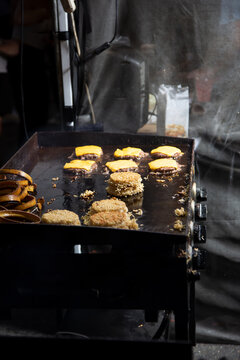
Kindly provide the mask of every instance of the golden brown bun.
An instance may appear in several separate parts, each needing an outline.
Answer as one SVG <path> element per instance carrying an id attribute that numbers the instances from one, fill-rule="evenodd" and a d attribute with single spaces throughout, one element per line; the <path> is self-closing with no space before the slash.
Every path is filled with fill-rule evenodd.
<path id="1" fill-rule="evenodd" d="M 112 195 L 121 197 L 122 196 L 129 196 L 137 194 L 143 192 L 144 187 L 142 181 L 141 175 L 139 173 L 131 172 L 118 172 L 116 173 L 112 173 L 108 181 L 107 192 Z"/>
<path id="2" fill-rule="evenodd" d="M 92 226 L 108 227 L 126 229 L 138 229 L 138 226 L 134 217 L 132 220 L 130 216 L 128 213 L 121 211 L 113 210 L 115 211 L 105 211 L 96 213 L 90 216 L 89 221 L 89 225 Z"/>
<path id="3" fill-rule="evenodd" d="M 81 223 L 77 214 L 71 211 L 67 210 L 52 210 L 48 212 L 43 214 L 41 220 L 42 223 L 49 224 L 55 224 L 74 225 L 81 225 Z"/>
<path id="4" fill-rule="evenodd" d="M 90 213 L 92 214 L 103 211 L 112 211 L 114 210 L 123 211 L 127 212 L 128 210 L 126 205 L 125 202 L 122 201 L 116 198 L 112 198 L 110 199 L 105 199 L 98 201 L 93 202 L 90 209 Z"/>

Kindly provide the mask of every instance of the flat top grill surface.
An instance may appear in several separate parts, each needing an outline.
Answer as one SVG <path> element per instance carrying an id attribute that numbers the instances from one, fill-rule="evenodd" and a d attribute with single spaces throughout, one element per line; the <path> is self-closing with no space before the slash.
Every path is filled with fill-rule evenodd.
<path id="1" fill-rule="evenodd" d="M 165 234 L 186 235 L 191 217 L 190 196 L 192 178 L 193 152 L 193 140 L 189 139 L 172 138 L 147 135 L 138 135 L 95 133 L 40 132 L 33 135 L 23 147 L 5 164 L 3 168 L 11 168 L 20 169 L 29 173 L 37 185 L 37 197 L 44 197 L 45 201 L 43 213 L 50 209 L 66 209 L 76 212 L 81 218 L 87 211 L 92 202 L 110 197 L 106 191 L 107 182 L 109 175 L 105 170 L 105 163 L 114 159 L 113 154 L 116 149 L 131 146 L 139 147 L 144 151 L 149 153 L 154 148 L 161 145 L 172 145 L 180 148 L 184 154 L 178 161 L 182 166 L 181 170 L 177 176 L 163 178 L 149 173 L 148 164 L 152 159 L 149 155 L 140 162 L 139 169 L 144 185 L 144 192 L 142 197 L 134 196 L 123 199 L 131 211 L 141 209 L 143 213 L 134 212 L 140 230 Z M 64 164 L 69 161 L 75 147 L 82 145 L 98 145 L 102 147 L 104 155 L 98 163 L 98 169 L 89 175 L 73 176 L 62 171 Z M 94 197 L 90 200 L 83 199 L 80 195 L 86 190 L 94 190 Z M 182 218 L 176 216 L 175 209 L 182 207 L 187 211 L 188 215 Z M 173 225 L 176 220 L 181 220 L 185 227 L 183 231 L 174 230 Z M 181 203 L 181 199 L 186 199 L 185 203 Z"/>

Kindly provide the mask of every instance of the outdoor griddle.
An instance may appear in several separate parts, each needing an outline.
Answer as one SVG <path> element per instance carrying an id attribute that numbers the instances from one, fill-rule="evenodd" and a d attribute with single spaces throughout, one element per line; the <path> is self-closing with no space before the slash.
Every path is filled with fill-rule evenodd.
<path id="1" fill-rule="evenodd" d="M 20 169 L 30 174 L 37 186 L 37 197 L 44 197 L 45 202 L 41 213 L 54 209 L 66 209 L 76 212 L 81 219 L 93 201 L 109 198 L 106 189 L 109 174 L 105 168 L 105 162 L 113 160 L 114 151 L 128 146 L 137 147 L 148 153 L 154 148 L 163 145 L 172 145 L 180 148 L 184 154 L 178 161 L 182 166 L 178 175 L 164 178 L 149 173 L 147 163 L 152 160 L 150 155 L 140 161 L 139 169 L 144 185 L 143 197 L 135 196 L 123 199 L 134 214 L 139 225 L 139 230 L 129 230 L 98 227 L 36 224 L 1 224 L 2 233 L 7 234 L 1 240 L 1 281 L 2 287 L 0 304 L 3 308 L 20 307 L 95 308 L 126 309 L 141 309 L 145 311 L 146 321 L 156 321 L 159 310 L 171 311 L 174 315 L 176 341 L 183 341 L 193 345 L 195 341 L 194 289 L 195 280 L 199 278 L 199 270 L 202 266 L 200 253 L 196 247 L 196 243 L 205 241 L 204 228 L 201 222 L 205 216 L 201 204 L 197 204 L 197 194 L 194 176 L 194 140 L 187 138 L 177 138 L 138 134 L 118 134 L 99 132 L 40 132 L 34 134 L 3 167 Z M 98 145 L 103 148 L 103 156 L 98 164 L 98 168 L 93 174 L 74 176 L 63 171 L 63 165 L 72 158 L 75 146 Z M 182 207 L 186 210 L 187 215 L 181 218 L 176 216 L 175 209 Z M 93 198 L 85 199 L 80 196 L 86 190 L 92 190 L 94 194 Z M 174 229 L 174 222 L 180 219 L 184 226 L 182 231 Z M 200 223 L 195 222 L 197 215 Z M 91 249 L 96 249 L 93 255 Z"/>

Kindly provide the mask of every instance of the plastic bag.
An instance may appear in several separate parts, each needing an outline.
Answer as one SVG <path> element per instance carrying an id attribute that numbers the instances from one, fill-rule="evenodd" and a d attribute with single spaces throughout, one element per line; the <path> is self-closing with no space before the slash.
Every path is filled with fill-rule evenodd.
<path id="1" fill-rule="evenodd" d="M 189 119 L 189 91 L 188 87 L 183 87 L 180 85 L 169 85 L 161 84 L 158 89 L 157 99 L 158 101 L 158 106 L 157 133 L 161 135 L 179 137 L 188 137 Z"/>

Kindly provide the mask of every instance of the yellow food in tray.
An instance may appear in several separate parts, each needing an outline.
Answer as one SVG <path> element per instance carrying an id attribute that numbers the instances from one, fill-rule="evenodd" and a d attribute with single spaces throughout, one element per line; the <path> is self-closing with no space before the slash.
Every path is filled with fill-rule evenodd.
<path id="1" fill-rule="evenodd" d="M 82 160 L 76 159 L 69 162 L 70 163 L 65 163 L 64 168 L 64 170 L 66 170 L 86 173 L 90 172 L 96 168 L 96 162 L 92 160 Z"/>
<path id="2" fill-rule="evenodd" d="M 152 157 L 159 158 L 178 158 L 178 157 L 183 155 L 182 151 L 178 148 L 173 146 L 160 146 L 156 148 L 152 150 L 151 149 L 150 155 L 151 153 Z"/>
<path id="3" fill-rule="evenodd" d="M 128 147 L 121 149 L 117 149 L 114 153 L 114 157 L 117 159 L 127 159 L 138 160 L 145 156 L 145 154 L 142 149 L 134 147 Z"/>
<path id="4" fill-rule="evenodd" d="M 108 162 L 105 164 L 108 169 L 113 172 L 122 171 L 133 171 L 138 169 L 138 166 L 136 162 L 132 160 L 114 160 L 116 161 L 112 161 Z"/>
<path id="5" fill-rule="evenodd" d="M 78 158 L 85 159 L 94 159 L 98 158 L 102 156 L 103 152 L 102 148 L 100 146 L 92 145 L 86 145 L 84 146 L 80 146 L 75 148 L 75 154 Z"/>

